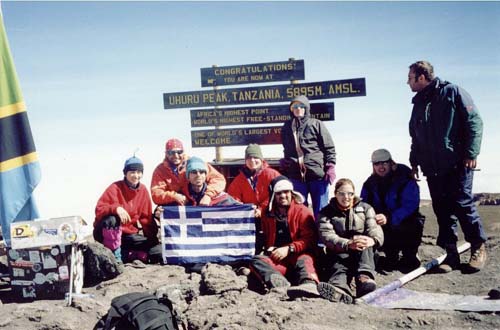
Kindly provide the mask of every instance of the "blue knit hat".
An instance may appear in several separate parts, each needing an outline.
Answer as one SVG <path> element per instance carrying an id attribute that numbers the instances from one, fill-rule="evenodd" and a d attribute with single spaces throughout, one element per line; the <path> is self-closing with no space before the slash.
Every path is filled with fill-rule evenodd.
<path id="1" fill-rule="evenodd" d="M 193 171 L 194 170 L 202 170 L 207 171 L 207 167 L 205 162 L 200 158 L 196 157 L 192 157 L 188 159 L 187 164 L 186 173 L 186 177 L 189 177 L 189 172 Z"/>
<path id="2" fill-rule="evenodd" d="M 124 165 L 123 173 L 125 174 L 129 171 L 139 171 L 143 172 L 144 168 L 143 163 L 140 159 L 134 156 L 128 159 L 127 159 Z"/>

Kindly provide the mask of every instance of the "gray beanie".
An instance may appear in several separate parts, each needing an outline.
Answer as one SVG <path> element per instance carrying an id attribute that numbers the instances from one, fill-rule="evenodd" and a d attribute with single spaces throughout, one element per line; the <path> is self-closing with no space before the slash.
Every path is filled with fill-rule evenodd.
<path id="1" fill-rule="evenodd" d="M 260 159 L 263 159 L 263 157 L 261 149 L 259 145 L 257 144 L 249 144 L 245 150 L 245 159 L 252 157 Z"/>

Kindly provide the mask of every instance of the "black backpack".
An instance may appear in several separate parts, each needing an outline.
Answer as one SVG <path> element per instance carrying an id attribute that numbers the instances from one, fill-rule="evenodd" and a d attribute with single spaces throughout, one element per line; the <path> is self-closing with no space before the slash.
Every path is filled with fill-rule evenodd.
<path id="1" fill-rule="evenodd" d="M 144 292 L 129 293 L 113 298 L 110 309 L 107 314 L 95 325 L 94 330 L 178 330 L 177 320 L 173 314 L 172 304 L 168 298 L 158 298 L 154 295 Z"/>

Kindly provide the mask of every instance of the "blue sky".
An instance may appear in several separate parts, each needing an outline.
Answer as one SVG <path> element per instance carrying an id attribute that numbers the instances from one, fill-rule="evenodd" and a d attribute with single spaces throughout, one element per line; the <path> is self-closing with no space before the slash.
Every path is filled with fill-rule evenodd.
<path id="1" fill-rule="evenodd" d="M 189 109 L 163 110 L 162 93 L 200 90 L 200 68 L 216 64 L 220 66 L 282 61 L 292 57 L 305 60 L 305 82 L 366 77 L 367 97 L 335 99 L 335 121 L 326 123 L 337 146 L 337 176 L 352 178 L 359 189 L 371 171 L 369 159 L 372 150 L 381 147 L 389 148 L 396 160 L 407 164 L 409 147 L 408 122 L 411 110 L 410 100 L 413 95 L 406 84 L 408 65 L 417 60 L 425 59 L 433 63 L 438 76 L 463 86 L 472 95 L 486 124 L 474 192 L 497 192 L 500 181 L 498 148 L 500 120 L 497 111 L 500 98 L 500 2 L 156 2 L 23 2 L 1 1 L 4 22 L 24 96 L 42 167 L 42 181 L 35 192 L 43 218 L 78 214 L 92 222 L 95 204 L 101 193 L 111 182 L 120 179 L 124 161 L 137 149 L 146 166 L 143 182 L 148 188 L 153 169 L 162 160 L 165 140 L 172 137 L 182 138 L 188 152 L 212 161 L 215 156 L 214 148 L 190 148 L 190 124 Z M 223 147 L 223 157 L 242 157 L 244 147 Z M 278 146 L 264 146 L 264 157 L 280 157 L 282 148 Z M 420 184 L 423 198 L 429 198 L 424 179 Z"/>

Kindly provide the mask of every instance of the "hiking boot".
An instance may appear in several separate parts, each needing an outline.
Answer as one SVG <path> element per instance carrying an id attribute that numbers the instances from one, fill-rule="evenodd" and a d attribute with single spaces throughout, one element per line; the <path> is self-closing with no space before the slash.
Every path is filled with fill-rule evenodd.
<path id="1" fill-rule="evenodd" d="M 400 268 L 401 272 L 406 273 L 410 272 L 420 267 L 421 263 L 419 256 L 416 254 L 407 255 L 403 254 L 403 256 L 400 262 Z"/>
<path id="2" fill-rule="evenodd" d="M 113 251 L 113 255 L 114 255 L 117 262 L 119 263 L 123 263 L 121 251 L 121 247 L 118 247 L 117 249 Z"/>
<path id="3" fill-rule="evenodd" d="M 356 279 L 356 297 L 358 298 L 376 290 L 376 282 L 369 276 L 365 274 L 360 274 Z"/>
<path id="4" fill-rule="evenodd" d="M 291 287 L 286 291 L 289 297 L 289 298 L 294 299 L 302 297 L 307 298 L 316 298 L 320 297 L 318 290 L 317 285 L 314 281 L 307 281 L 297 286 Z"/>
<path id="5" fill-rule="evenodd" d="M 291 285 L 289 281 L 283 276 L 283 275 L 274 273 L 270 275 L 270 280 L 269 280 L 271 287 L 269 288 L 275 288 L 290 287 Z"/>
<path id="6" fill-rule="evenodd" d="M 471 255 L 470 260 L 468 264 L 469 269 L 474 272 L 480 271 L 485 265 L 487 258 L 487 254 L 484 242 L 479 245 L 476 245 L 472 247 L 471 248 Z"/>
<path id="7" fill-rule="evenodd" d="M 488 293 L 489 298 L 490 296 L 490 299 L 496 299 L 494 300 L 500 299 L 500 286 L 496 287 L 498 288 L 491 289 Z"/>
<path id="8" fill-rule="evenodd" d="M 320 296 L 323 298 L 332 302 L 341 302 L 347 304 L 352 304 L 354 300 L 352 296 L 343 290 L 329 283 L 324 282 L 320 282 L 317 287 Z"/>
<path id="9" fill-rule="evenodd" d="M 459 268 L 460 264 L 460 256 L 457 249 L 456 245 L 450 245 L 445 248 L 447 249 L 446 250 L 447 254 L 443 262 L 438 267 L 436 271 L 438 273 L 448 273 L 454 270 Z"/>

